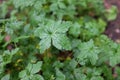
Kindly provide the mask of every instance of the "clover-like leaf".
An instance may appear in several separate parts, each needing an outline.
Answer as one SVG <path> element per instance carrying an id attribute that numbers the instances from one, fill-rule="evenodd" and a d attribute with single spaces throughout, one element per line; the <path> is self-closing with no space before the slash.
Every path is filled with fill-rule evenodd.
<path id="1" fill-rule="evenodd" d="M 98 54 L 100 53 L 100 49 L 99 51 L 98 49 L 94 44 L 93 40 L 90 40 L 90 41 L 82 43 L 78 46 L 78 50 L 80 51 L 76 51 L 74 56 L 75 56 L 78 61 L 78 63 L 79 61 L 81 65 L 83 65 L 88 61 L 90 61 L 92 65 L 95 65 L 98 59 Z"/>
<path id="2" fill-rule="evenodd" d="M 42 80 L 44 79 L 39 75 L 35 74 L 41 70 L 42 62 L 38 61 L 40 62 L 38 62 L 35 64 L 33 64 L 29 63 L 26 68 L 26 69 L 21 71 L 19 74 L 19 78 L 21 78 L 21 80 L 28 80 L 32 78 L 32 80 L 36 80 L 34 79 L 39 80 L 41 79 Z"/>
<path id="3" fill-rule="evenodd" d="M 41 40 L 40 43 L 40 52 L 42 53 L 51 46 L 51 42 L 53 45 L 53 46 L 61 50 L 63 49 L 68 50 L 72 49 L 71 48 L 71 45 L 69 40 L 67 36 L 66 37 L 66 32 L 67 32 L 71 24 L 70 22 L 66 22 L 56 21 L 50 21 L 46 24 L 42 25 L 36 29 L 34 33 L 36 35 L 34 36 L 38 36 Z"/>

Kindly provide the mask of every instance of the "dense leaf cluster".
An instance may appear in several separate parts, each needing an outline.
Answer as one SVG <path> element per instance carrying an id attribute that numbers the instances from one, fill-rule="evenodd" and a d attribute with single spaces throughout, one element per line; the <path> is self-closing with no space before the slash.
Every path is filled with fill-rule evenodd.
<path id="1" fill-rule="evenodd" d="M 107 36 L 103 34 L 107 24 L 107 21 L 112 20 L 116 18 L 116 7 L 113 6 L 111 9 L 106 10 L 103 5 L 103 0 L 9 0 L 0 4 L 0 61 L 0 79 L 3 80 L 120 80 L 120 76 L 113 76 L 116 75 L 120 75 L 120 67 L 117 66 L 118 63 L 120 63 L 120 45 L 110 40 Z M 112 72 L 113 67 L 115 70 Z"/>

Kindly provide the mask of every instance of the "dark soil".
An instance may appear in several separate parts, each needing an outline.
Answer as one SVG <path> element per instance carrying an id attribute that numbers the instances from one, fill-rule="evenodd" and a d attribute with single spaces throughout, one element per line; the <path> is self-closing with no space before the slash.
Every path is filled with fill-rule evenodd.
<path id="1" fill-rule="evenodd" d="M 112 6 L 110 5 L 114 5 L 117 6 L 118 10 L 118 15 L 116 19 L 116 20 L 109 22 L 108 23 L 107 30 L 106 28 L 105 34 L 107 35 L 113 40 L 119 43 L 120 43 L 120 0 L 105 0 L 105 7 L 108 8 Z"/>

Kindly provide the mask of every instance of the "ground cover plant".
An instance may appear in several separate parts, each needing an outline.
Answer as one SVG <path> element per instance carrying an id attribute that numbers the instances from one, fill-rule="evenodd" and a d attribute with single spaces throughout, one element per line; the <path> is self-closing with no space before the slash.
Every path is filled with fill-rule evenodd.
<path id="1" fill-rule="evenodd" d="M 103 0 L 9 0 L 1 3 L 0 6 L 0 79 L 3 80 L 120 80 L 120 69 L 119 65 L 120 61 L 120 44 L 115 43 L 104 34 L 107 25 L 107 21 L 114 20 L 116 16 L 117 11 L 115 6 L 113 6 L 109 9 L 105 9 L 103 4 Z"/>

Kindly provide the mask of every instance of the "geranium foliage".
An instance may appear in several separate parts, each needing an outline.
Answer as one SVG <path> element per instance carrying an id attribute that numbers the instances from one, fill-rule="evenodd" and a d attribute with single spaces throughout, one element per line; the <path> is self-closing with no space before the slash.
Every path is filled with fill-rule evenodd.
<path id="1" fill-rule="evenodd" d="M 5 0 L 0 5 L 0 79 L 3 80 L 120 80 L 120 68 L 118 65 L 120 62 L 120 44 L 115 43 L 104 34 L 108 21 L 116 19 L 117 13 L 117 9 L 114 5 L 109 9 L 106 10 L 104 6 L 104 0 Z"/>

